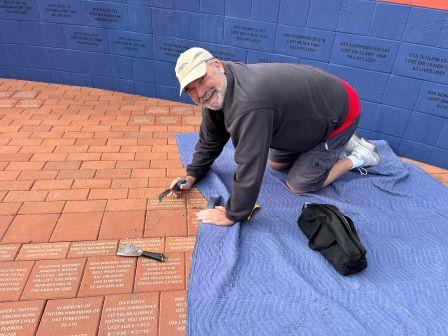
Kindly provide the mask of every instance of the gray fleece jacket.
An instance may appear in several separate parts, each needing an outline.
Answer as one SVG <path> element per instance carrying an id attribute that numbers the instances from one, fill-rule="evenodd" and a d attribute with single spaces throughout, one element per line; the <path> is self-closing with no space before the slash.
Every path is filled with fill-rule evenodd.
<path id="1" fill-rule="evenodd" d="M 226 204 L 226 216 L 233 221 L 241 221 L 247 219 L 257 199 L 265 169 L 270 148 L 293 152 L 306 152 L 327 139 L 329 133 L 340 126 L 345 118 L 348 110 L 348 100 L 345 88 L 339 79 L 319 69 L 307 65 L 270 63 L 249 65 L 230 62 L 223 62 L 228 83 L 222 110 L 216 111 L 203 109 L 202 114 L 203 118 L 199 134 L 199 138 L 192 161 L 187 167 L 187 174 L 200 179 L 204 176 L 227 142 L 231 138 L 235 151 L 234 157 L 237 167 L 233 180 L 231 194 Z"/>

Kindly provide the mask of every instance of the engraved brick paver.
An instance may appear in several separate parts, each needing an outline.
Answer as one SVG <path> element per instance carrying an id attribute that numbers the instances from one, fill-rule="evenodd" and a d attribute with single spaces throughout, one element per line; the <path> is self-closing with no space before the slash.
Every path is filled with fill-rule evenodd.
<path id="1" fill-rule="evenodd" d="M 0 245 L 0 261 L 7 261 L 14 260 L 21 246 L 20 244 L 3 244 L 5 245 Z"/>
<path id="2" fill-rule="evenodd" d="M 98 256 L 115 255 L 117 250 L 117 246 L 118 242 L 114 240 L 108 241 L 94 241 L 74 242 L 72 243 L 68 252 L 67 258 L 89 257 L 94 256 Z"/>
<path id="3" fill-rule="evenodd" d="M 166 261 L 160 262 L 146 258 L 138 258 L 137 269 L 135 279 L 134 292 L 160 291 L 169 290 L 185 289 L 185 261 L 183 253 L 166 253 Z"/>
<path id="4" fill-rule="evenodd" d="M 189 236 L 187 237 L 167 237 L 166 240 L 166 246 L 165 251 L 168 252 L 189 252 L 193 250 L 195 242 L 195 237 L 193 236 Z"/>
<path id="5" fill-rule="evenodd" d="M 198 192 L 196 188 L 194 188 L 193 190 L 186 195 L 186 198 L 187 208 L 199 211 L 206 208 L 207 204 L 207 202 L 202 195 Z"/>
<path id="6" fill-rule="evenodd" d="M 104 303 L 98 335 L 101 336 L 126 335 L 134 335 L 138 336 L 157 335 L 159 304 L 159 293 L 142 293 L 138 294 L 112 295 L 107 296 Z"/>
<path id="7" fill-rule="evenodd" d="M 35 335 L 38 324 L 44 307 L 45 301 L 40 300 L 40 301 L 7 302 L 0 303 L 0 335 L 25 336 Z"/>
<path id="8" fill-rule="evenodd" d="M 15 260 L 29 260 L 52 259 L 64 259 L 70 246 L 70 242 L 61 242 L 59 243 L 51 243 L 29 244 L 23 244 L 17 256 Z"/>
<path id="9" fill-rule="evenodd" d="M 193 236 L 197 235 L 199 226 L 199 220 L 197 219 L 197 215 L 196 215 L 199 210 L 194 209 L 193 211 L 191 208 L 187 208 L 187 231 L 189 236 Z"/>
<path id="10" fill-rule="evenodd" d="M 33 266 L 34 262 L 30 261 L 11 261 L 7 262 L 0 262 L 0 301 L 14 301 L 18 300 L 27 280 Z"/>
<path id="11" fill-rule="evenodd" d="M 97 331 L 103 299 L 102 297 L 94 297 L 90 298 L 82 298 L 70 299 L 52 300 L 48 301 L 39 326 L 37 332 L 36 336 L 59 335 L 74 335 L 95 336 Z"/>
<path id="12" fill-rule="evenodd" d="M 160 311 L 159 332 L 159 336 L 178 336 L 185 335 L 186 329 L 186 291 L 175 291 L 173 292 L 162 292 L 161 296 Z"/>
<path id="13" fill-rule="evenodd" d="M 94 296 L 107 294 L 132 293 L 133 282 L 135 267 L 135 258 L 118 257 L 114 257 L 95 257 L 89 258 L 79 292 L 79 297 L 88 296 Z"/>
<path id="14" fill-rule="evenodd" d="M 179 198 L 165 198 L 161 203 L 156 196 L 171 184 L 172 179 L 185 173 L 177 149 L 175 134 L 198 131 L 201 120 L 201 108 L 190 105 L 98 89 L 5 79 L 0 79 L 0 301 L 8 300 L 0 304 L 0 335 L 111 335 L 153 335 L 170 336 L 185 335 L 185 299 L 195 238 L 199 228 L 196 213 L 206 207 L 207 202 L 195 187 Z M 161 263 L 141 257 L 116 257 L 118 245 L 128 242 L 148 251 L 165 253 L 168 261 Z M 419 165 L 441 182 L 448 186 L 448 171 L 406 159 Z"/>
<path id="15" fill-rule="evenodd" d="M 23 300 L 43 299 L 54 298 L 68 298 L 75 297 L 78 289 L 85 263 L 85 259 L 75 259 L 48 260 L 37 261 L 34 266 L 31 274 L 26 285 L 21 298 Z"/>
<path id="16" fill-rule="evenodd" d="M 167 210 L 180 209 L 184 209 L 186 205 L 186 202 L 184 198 L 176 198 L 167 196 L 166 198 L 161 201 L 158 200 L 158 198 L 152 198 L 148 200 L 148 210 Z M 162 189 L 166 189 L 161 186 L 160 186 L 159 190 Z"/>

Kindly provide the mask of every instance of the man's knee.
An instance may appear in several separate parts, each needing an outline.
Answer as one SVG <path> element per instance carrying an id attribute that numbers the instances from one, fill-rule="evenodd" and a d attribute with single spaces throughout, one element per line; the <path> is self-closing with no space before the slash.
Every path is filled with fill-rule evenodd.
<path id="1" fill-rule="evenodd" d="M 280 163 L 268 160 L 268 165 L 273 169 L 278 170 L 282 170 L 288 168 L 293 163 Z"/>
<path id="2" fill-rule="evenodd" d="M 286 184 L 289 190 L 293 193 L 298 195 L 301 194 L 306 193 L 306 191 L 299 189 L 293 186 L 287 181 L 286 180 Z"/>

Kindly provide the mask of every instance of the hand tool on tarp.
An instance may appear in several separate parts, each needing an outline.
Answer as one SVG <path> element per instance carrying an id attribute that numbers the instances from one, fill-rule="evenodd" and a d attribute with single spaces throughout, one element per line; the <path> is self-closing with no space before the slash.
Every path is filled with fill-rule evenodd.
<path id="1" fill-rule="evenodd" d="M 180 186 L 183 184 L 187 183 L 186 179 L 183 179 L 179 181 L 172 187 L 174 188 L 169 188 L 167 189 L 159 195 L 159 202 L 163 200 L 171 191 L 175 191 L 180 190 Z"/>
<path id="2" fill-rule="evenodd" d="M 165 255 L 160 253 L 151 252 L 145 251 L 133 245 L 129 244 L 122 244 L 119 248 L 116 254 L 120 256 L 137 257 L 141 256 L 161 262 L 165 261 Z"/>

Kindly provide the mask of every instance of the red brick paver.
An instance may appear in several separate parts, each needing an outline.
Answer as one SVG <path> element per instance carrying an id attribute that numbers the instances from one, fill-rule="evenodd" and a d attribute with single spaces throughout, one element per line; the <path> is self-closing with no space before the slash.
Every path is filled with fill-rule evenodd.
<path id="1" fill-rule="evenodd" d="M 186 335 L 186 293 L 192 253 L 198 228 L 196 212 L 206 207 L 206 201 L 196 189 L 186 192 L 182 198 L 159 201 L 156 196 L 170 184 L 172 179 L 185 173 L 179 158 L 174 134 L 198 131 L 201 120 L 200 109 L 190 105 L 96 89 L 24 81 L 0 79 L 0 326 L 8 326 L 6 333 L 20 335 L 131 335 L 174 336 Z M 144 258 L 114 256 L 122 243 L 131 243 L 145 250 L 167 254 L 167 261 L 163 263 Z M 419 164 L 443 184 L 448 185 L 448 172 L 440 168 Z"/>
<path id="2" fill-rule="evenodd" d="M 44 312 L 37 332 L 37 336 L 57 335 L 76 335 L 95 336 L 100 317 L 101 310 L 103 299 L 102 297 L 95 297 L 93 298 L 85 298 L 54 300 L 50 300 L 47 304 Z"/>
<path id="3" fill-rule="evenodd" d="M 0 263 L 0 301 L 14 301 L 18 300 L 24 287 L 32 268 L 34 263 L 31 261 L 11 261 Z"/>
<path id="4" fill-rule="evenodd" d="M 159 336 L 178 336 L 185 335 L 186 327 L 186 291 L 175 291 L 173 292 L 162 292 L 161 303 L 161 314 L 159 332 Z"/>
<path id="5" fill-rule="evenodd" d="M 99 331 L 98 335 L 102 336 L 117 335 L 134 335 L 138 336 L 157 335 L 157 330 L 159 314 L 159 293 L 142 293 L 138 294 L 112 295 L 107 296 L 103 308 Z"/>
<path id="6" fill-rule="evenodd" d="M 119 239 L 124 237 L 129 238 L 137 238 L 142 236 L 143 232 L 145 215 L 145 211 L 124 211 L 120 212 L 106 212 L 103 219 L 100 232 L 99 239 Z"/>
<path id="7" fill-rule="evenodd" d="M 110 241 L 95 241 L 73 242 L 71 245 L 68 254 L 68 258 L 88 257 L 95 256 L 100 256 L 115 255 L 117 250 L 117 241 L 112 240 Z"/>
<path id="8" fill-rule="evenodd" d="M 110 294 L 128 293 L 132 292 L 135 264 L 135 258 L 127 258 L 112 256 L 107 257 L 95 257 L 89 258 L 79 292 L 79 296 L 92 296 Z"/>
<path id="9" fill-rule="evenodd" d="M 19 243 L 42 242 L 47 242 L 56 224 L 59 215 L 51 214 L 35 214 L 33 215 L 17 215 L 9 227 L 2 240 L 2 243 Z"/>
<path id="10" fill-rule="evenodd" d="M 70 259 L 48 260 L 37 261 L 35 264 L 27 283 L 22 295 L 22 300 L 44 299 L 53 298 L 67 298 L 76 297 L 76 296 L 83 271 L 85 263 L 85 259 L 82 258 L 78 259 Z"/>
<path id="11" fill-rule="evenodd" d="M 0 334 L 5 335 L 26 336 L 35 335 L 45 303 L 45 301 L 23 301 L 21 302 L 8 302 L 0 303 Z"/>
<path id="12" fill-rule="evenodd" d="M 84 212 L 80 213 L 63 213 L 60 217 L 50 241 L 72 241 L 93 240 L 97 239 L 103 214 L 102 212 Z"/>
<path id="13" fill-rule="evenodd" d="M 14 260 L 19 250 L 21 245 L 19 244 L 1 244 L 0 247 L 0 261 L 9 261 Z"/>
<path id="14" fill-rule="evenodd" d="M 185 289 L 185 258 L 183 253 L 165 253 L 166 261 L 162 263 L 154 260 L 143 258 L 138 259 L 137 268 L 135 279 L 134 292 L 160 291 Z"/>
<path id="15" fill-rule="evenodd" d="M 29 244 L 23 244 L 15 260 L 29 260 L 52 259 L 62 259 L 66 257 L 70 244 L 69 242 L 63 242 L 59 243 L 51 243 Z"/>

